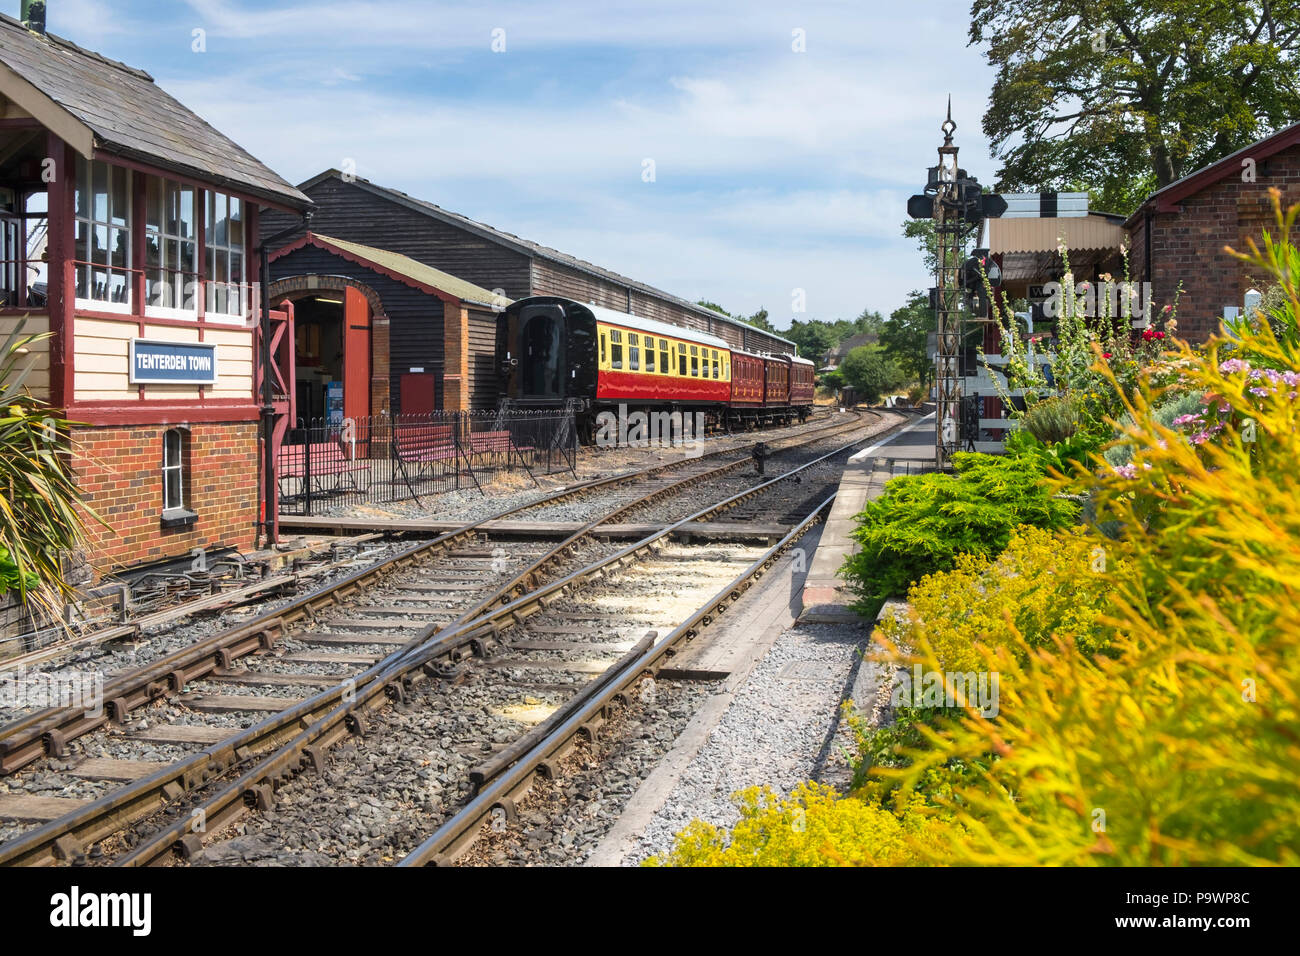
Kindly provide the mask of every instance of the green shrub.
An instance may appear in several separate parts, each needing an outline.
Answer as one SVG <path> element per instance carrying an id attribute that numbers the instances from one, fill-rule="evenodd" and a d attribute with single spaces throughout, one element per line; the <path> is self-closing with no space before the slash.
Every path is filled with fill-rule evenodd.
<path id="1" fill-rule="evenodd" d="M 1074 474 L 1077 465 L 1091 466 L 1092 455 L 1099 454 L 1106 440 L 1094 431 L 1081 430 L 1063 441 L 1048 446 L 1023 429 L 1017 429 L 1009 434 L 1005 442 L 1006 451 L 1009 456 L 1026 458 L 1034 462 L 1042 473 L 1047 474 L 1054 470 L 1066 476 Z"/>
<path id="2" fill-rule="evenodd" d="M 857 609 L 870 617 L 887 598 L 905 593 L 910 585 L 930 573 L 952 569 L 958 554 L 996 555 L 1006 547 L 1017 524 L 1058 530 L 1072 524 L 1079 510 L 1073 502 L 1053 497 L 1043 482 L 1043 474 L 1034 459 L 960 453 L 953 456 L 954 473 L 901 477 L 889 481 L 882 496 L 869 502 L 857 518 L 858 526 L 852 533 L 861 549 L 846 560 L 841 572 L 859 598 Z"/>
<path id="3" fill-rule="evenodd" d="M 1199 414 L 1205 406 L 1205 395 L 1202 390 L 1178 392 L 1156 405 L 1152 413 L 1153 420 L 1165 428 L 1178 430 L 1174 422 L 1182 416 Z M 1124 432 L 1134 427 L 1134 420 L 1131 413 L 1126 413 L 1120 420 L 1121 432 L 1118 443 L 1114 444 L 1103 453 L 1107 463 L 1115 467 L 1127 465 L 1132 462 L 1134 445 L 1124 437 Z"/>
<path id="4" fill-rule="evenodd" d="M 1046 445 L 1062 442 L 1076 434 L 1080 427 L 1080 417 L 1077 403 L 1070 397 L 1053 396 L 1028 407 L 1019 418 L 1021 428 Z"/>

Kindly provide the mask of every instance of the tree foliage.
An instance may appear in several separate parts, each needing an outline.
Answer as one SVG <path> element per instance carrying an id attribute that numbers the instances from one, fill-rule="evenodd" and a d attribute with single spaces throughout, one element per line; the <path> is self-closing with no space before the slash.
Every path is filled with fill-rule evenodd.
<path id="1" fill-rule="evenodd" d="M 844 359 L 841 368 L 846 382 L 860 392 L 862 397 L 871 405 L 879 402 L 884 392 L 897 388 L 905 383 L 905 375 L 899 367 L 878 345 L 863 345 L 851 350 Z"/>
<path id="2" fill-rule="evenodd" d="M 925 387 L 933 377 L 934 366 L 929 353 L 928 334 L 935 331 L 936 323 L 935 316 L 926 293 L 914 291 L 909 296 L 908 303 L 891 313 L 890 320 L 883 325 L 880 332 L 880 343 L 888 357 L 895 362 L 907 377 Z"/>
<path id="3" fill-rule="evenodd" d="M 1300 3 L 1229 0 L 1209 4 L 1196 0 L 1099 0 L 1085 4 L 1067 0 L 975 0 L 971 10 L 970 43 L 987 44 L 986 57 L 997 72 L 983 126 L 1003 164 L 998 175 L 1000 190 L 1087 187 L 1108 211 L 1129 213 L 1151 187 L 1162 187 L 1292 121 L 1300 112 L 1300 86 L 1296 81 L 1296 54 L 1300 44 Z"/>

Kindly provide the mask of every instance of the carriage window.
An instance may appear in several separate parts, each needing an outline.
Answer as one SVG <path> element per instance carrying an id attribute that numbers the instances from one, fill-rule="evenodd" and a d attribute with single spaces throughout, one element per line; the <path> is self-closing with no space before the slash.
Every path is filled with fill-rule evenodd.
<path id="1" fill-rule="evenodd" d="M 616 330 L 609 330 L 610 342 L 611 366 L 614 369 L 623 369 L 623 346 L 621 341 L 622 335 L 620 331 Z"/>
<path id="2" fill-rule="evenodd" d="M 669 359 L 669 346 L 667 340 L 662 338 L 658 340 L 658 344 L 660 355 L 660 368 L 665 373 L 671 373 L 671 367 Z"/>
<path id="3" fill-rule="evenodd" d="M 599 337 L 599 361 L 602 366 L 607 360 L 607 333 L 602 330 Z"/>
<path id="4" fill-rule="evenodd" d="M 645 341 L 645 371 L 653 374 L 656 370 L 656 356 L 654 339 L 648 336 Z"/>
<path id="5" fill-rule="evenodd" d="M 728 354 L 724 352 L 722 355 L 722 376 L 725 380 L 729 378 L 729 360 Z"/>
<path id="6" fill-rule="evenodd" d="M 629 333 L 628 337 L 629 367 L 631 371 L 640 371 L 640 358 L 639 335 L 635 333 Z"/>
<path id="7" fill-rule="evenodd" d="M 717 380 L 720 376 L 720 360 L 718 351 L 716 349 L 711 350 L 712 366 L 712 378 Z"/>
<path id="8" fill-rule="evenodd" d="M 683 376 L 687 376 L 687 363 L 686 344 L 677 344 L 679 364 L 679 375 Z"/>
<path id="9" fill-rule="evenodd" d="M 690 353 L 691 358 L 690 365 L 690 375 L 693 377 L 699 377 L 699 350 L 697 346 L 690 346 Z"/>

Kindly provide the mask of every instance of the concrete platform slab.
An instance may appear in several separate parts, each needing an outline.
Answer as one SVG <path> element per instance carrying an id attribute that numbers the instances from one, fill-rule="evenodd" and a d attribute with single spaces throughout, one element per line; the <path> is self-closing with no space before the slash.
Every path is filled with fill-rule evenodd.
<path id="1" fill-rule="evenodd" d="M 851 535 L 855 525 L 854 519 L 869 499 L 880 494 L 886 482 L 898 473 L 915 473 L 934 464 L 934 418 L 932 412 L 892 436 L 853 455 L 842 477 L 838 492 L 811 563 L 802 593 L 799 620 L 806 623 L 850 623 L 860 619 L 849 607 L 854 598 L 837 574 L 847 557 L 858 549 Z M 897 462 L 908 463 L 900 470 Z"/>

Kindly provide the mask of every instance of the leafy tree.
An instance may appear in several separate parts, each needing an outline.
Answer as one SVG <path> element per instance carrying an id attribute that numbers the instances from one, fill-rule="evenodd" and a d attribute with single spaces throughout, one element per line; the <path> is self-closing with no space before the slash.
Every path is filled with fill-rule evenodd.
<path id="1" fill-rule="evenodd" d="M 909 218 L 902 223 L 903 235 L 907 238 L 915 240 L 918 248 L 922 255 L 927 274 L 934 275 L 938 266 L 938 242 L 933 219 L 918 220 Z"/>
<path id="2" fill-rule="evenodd" d="M 836 336 L 833 326 L 825 321 L 813 319 L 805 321 L 795 319 L 790 328 L 782 334 L 798 345 L 800 355 L 817 361 L 841 340 Z"/>
<path id="3" fill-rule="evenodd" d="M 842 388 L 846 385 L 846 381 L 843 371 L 837 367 L 821 374 L 817 379 L 817 384 L 822 387 L 837 390 Z"/>
<path id="4" fill-rule="evenodd" d="M 987 45 L 986 57 L 997 72 L 983 126 L 1002 165 L 998 175 L 1000 189 L 1036 189 L 1085 185 L 1113 212 L 1129 213 L 1149 186 L 1162 187 L 1292 121 L 1300 112 L 1300 88 L 1295 78 L 1300 37 L 1300 5 L 1294 0 L 1225 0 L 1211 4 L 1198 0 L 1098 0 L 1085 4 L 1070 0 L 973 0 L 969 42 Z"/>
<path id="5" fill-rule="evenodd" d="M 761 330 L 775 334 L 780 334 L 777 329 L 773 326 L 769 320 L 769 312 L 764 308 L 760 308 L 757 312 L 748 317 L 739 317 L 743 321 Z"/>
<path id="6" fill-rule="evenodd" d="M 907 304 L 893 311 L 880 333 L 880 343 L 886 355 L 898 365 L 904 373 L 924 388 L 933 377 L 934 367 L 929 354 L 928 335 L 935 330 L 935 317 L 927 294 L 919 291 L 912 291 L 909 296 Z"/>
<path id="7" fill-rule="evenodd" d="M 714 311 L 722 315 L 730 317 L 730 314 L 721 306 L 716 303 L 706 300 L 698 300 L 696 304 Z"/>
<path id="8" fill-rule="evenodd" d="M 844 359 L 841 368 L 846 382 L 859 391 L 868 403 L 873 404 L 880 402 L 883 393 L 904 384 L 904 374 L 897 364 L 885 355 L 881 347 L 874 345 L 863 345 L 852 349 Z"/>
<path id="9" fill-rule="evenodd" d="M 879 334 L 885 325 L 885 317 L 878 311 L 865 309 L 854 322 L 852 334 L 871 333 Z"/>

